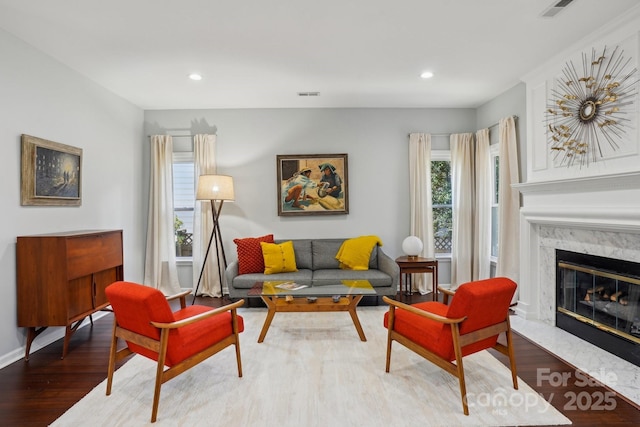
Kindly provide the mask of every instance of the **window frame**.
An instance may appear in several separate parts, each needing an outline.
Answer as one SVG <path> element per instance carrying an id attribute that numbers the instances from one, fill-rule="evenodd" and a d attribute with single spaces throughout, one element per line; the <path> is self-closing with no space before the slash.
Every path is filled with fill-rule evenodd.
<path id="1" fill-rule="evenodd" d="M 495 162 L 500 159 L 499 152 L 499 144 L 490 144 L 491 178 L 491 183 L 492 187 L 491 196 L 491 207 L 492 213 L 494 206 L 497 210 L 497 215 L 496 226 L 498 227 L 498 231 L 496 235 L 499 240 L 499 230 L 500 226 L 499 215 L 499 199 L 498 192 L 494 190 L 498 188 L 499 182 L 499 176 L 496 176 Z M 495 256 L 490 253 L 490 262 L 497 263 L 498 256 L 499 252 L 499 246 Z M 493 226 L 493 218 L 491 218 L 491 223 Z M 491 231 L 491 236 L 493 236 L 493 228 Z M 493 247 L 493 242 L 491 242 L 491 246 Z M 496 241 L 496 246 L 498 243 Z"/>
<path id="2" fill-rule="evenodd" d="M 174 218 L 175 218 L 177 212 L 186 212 L 191 211 L 192 215 L 195 210 L 195 157 L 193 151 L 174 151 L 172 154 L 172 166 L 177 163 L 190 163 L 194 165 L 194 172 L 192 178 L 194 184 L 194 190 L 193 194 L 194 204 L 192 208 L 184 207 L 175 207 L 175 177 L 172 173 L 172 181 L 174 197 L 174 204 L 173 208 Z M 193 258 L 192 256 L 178 256 L 176 248 L 176 262 L 191 262 Z"/>
<path id="3" fill-rule="evenodd" d="M 431 150 L 431 157 L 430 162 L 439 161 L 447 161 L 451 163 L 451 150 Z M 438 259 L 451 260 L 452 256 L 451 252 L 447 253 L 435 253 L 435 257 Z M 431 205 L 432 213 L 434 207 L 446 207 L 449 205 Z M 453 202 L 450 206 L 453 215 Z M 433 184 L 431 181 L 431 187 Z"/>

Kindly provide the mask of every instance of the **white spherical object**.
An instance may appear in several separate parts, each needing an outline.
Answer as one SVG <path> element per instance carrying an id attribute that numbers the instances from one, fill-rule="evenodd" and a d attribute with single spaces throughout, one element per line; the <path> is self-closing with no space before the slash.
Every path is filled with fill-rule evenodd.
<path id="1" fill-rule="evenodd" d="M 423 243 L 418 237 L 414 236 L 410 236 L 405 238 L 402 244 L 402 249 L 405 254 L 409 256 L 418 256 L 423 248 Z"/>

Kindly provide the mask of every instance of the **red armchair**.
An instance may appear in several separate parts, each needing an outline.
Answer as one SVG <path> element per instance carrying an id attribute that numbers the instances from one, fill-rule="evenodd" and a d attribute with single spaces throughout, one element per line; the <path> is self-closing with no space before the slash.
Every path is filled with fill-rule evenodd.
<path id="1" fill-rule="evenodd" d="M 114 322 L 110 354 L 106 395 L 110 395 L 114 371 L 116 362 L 132 353 L 138 353 L 157 362 L 156 379 L 151 422 L 156 422 L 161 385 L 230 345 L 235 345 L 238 375 L 242 377 L 239 335 L 244 329 L 243 318 L 236 313 L 237 308 L 244 304 L 244 299 L 214 310 L 210 307 L 195 305 L 186 307 L 185 297 L 190 291 L 173 296 L 180 299 L 180 309 L 172 313 L 168 298 L 156 289 L 135 283 L 119 281 L 112 284 L 106 288 L 106 294 L 114 313 Z M 126 340 L 126 347 L 117 351 L 118 337 Z"/>
<path id="2" fill-rule="evenodd" d="M 384 325 L 388 330 L 386 372 L 390 370 L 392 341 L 396 341 L 430 361 L 458 378 L 464 415 L 469 414 L 466 396 L 466 388 L 464 376 L 463 357 L 492 347 L 509 357 L 514 389 L 518 388 L 516 370 L 509 319 L 509 306 L 516 289 L 516 284 L 508 278 L 494 278 L 462 284 L 455 292 L 450 305 L 437 302 L 426 302 L 409 305 L 401 303 L 387 297 L 382 299 L 389 304 L 389 310 L 384 317 Z M 506 346 L 498 342 L 498 337 L 503 331 L 506 335 Z"/>

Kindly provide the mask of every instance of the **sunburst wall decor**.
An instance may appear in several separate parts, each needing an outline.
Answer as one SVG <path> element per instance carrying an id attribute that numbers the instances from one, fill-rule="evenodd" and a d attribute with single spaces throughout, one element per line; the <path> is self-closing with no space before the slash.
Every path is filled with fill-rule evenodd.
<path id="1" fill-rule="evenodd" d="M 623 50 L 616 47 L 610 52 L 605 46 L 599 54 L 593 48 L 590 60 L 586 53 L 582 53 L 582 69 L 578 71 L 571 61 L 566 64 L 562 71 L 563 77 L 557 79 L 555 87 L 551 92 L 545 114 L 549 140 L 554 158 L 560 158 L 560 164 L 570 166 L 577 164 L 586 165 L 603 157 L 603 144 L 608 144 L 613 151 L 619 149 L 619 143 L 629 124 L 633 112 L 631 108 L 637 95 L 637 85 L 636 68 L 631 69 L 631 58 L 625 58 Z"/>

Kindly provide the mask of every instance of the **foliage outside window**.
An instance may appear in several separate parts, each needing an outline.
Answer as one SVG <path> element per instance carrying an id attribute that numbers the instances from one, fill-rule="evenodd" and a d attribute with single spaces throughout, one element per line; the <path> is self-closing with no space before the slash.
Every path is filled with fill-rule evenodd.
<path id="1" fill-rule="evenodd" d="M 451 175 L 451 166 L 450 161 L 438 160 L 431 162 L 432 205 L 434 234 L 435 253 L 451 253 L 452 245 L 452 198 Z"/>

